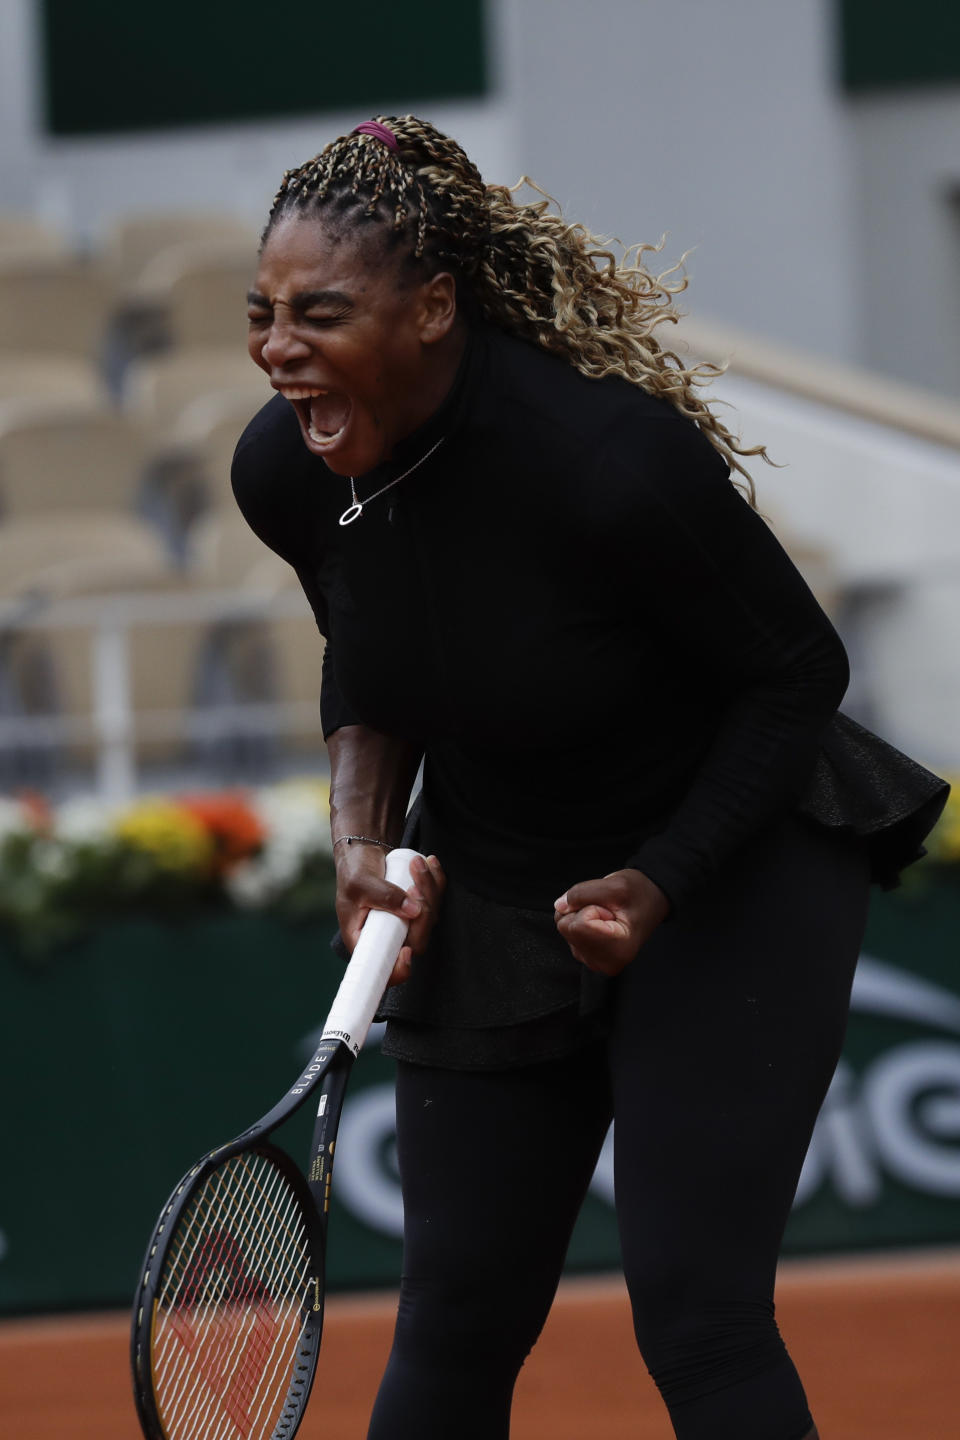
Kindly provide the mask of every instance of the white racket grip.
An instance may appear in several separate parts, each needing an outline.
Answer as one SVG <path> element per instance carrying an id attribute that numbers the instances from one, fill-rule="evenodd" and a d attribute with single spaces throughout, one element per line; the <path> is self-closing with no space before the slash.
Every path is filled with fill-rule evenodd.
<path id="1" fill-rule="evenodd" d="M 408 920 L 386 911 L 370 910 L 324 1025 L 322 1040 L 335 1039 L 345 1043 L 356 1056 L 362 1046 L 407 933 Z M 398 848 L 389 852 L 386 862 L 386 880 L 405 890 L 412 884 L 410 864 L 419 854 L 414 850 Z"/>

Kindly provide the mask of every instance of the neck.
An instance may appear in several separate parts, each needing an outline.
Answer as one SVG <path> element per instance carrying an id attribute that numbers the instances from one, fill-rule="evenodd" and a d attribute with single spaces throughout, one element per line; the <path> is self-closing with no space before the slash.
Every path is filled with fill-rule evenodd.
<path id="1" fill-rule="evenodd" d="M 417 393 L 416 409 L 411 413 L 408 436 L 425 424 L 440 408 L 448 396 L 456 378 L 468 339 L 468 329 L 459 319 L 446 335 L 429 348 Z"/>

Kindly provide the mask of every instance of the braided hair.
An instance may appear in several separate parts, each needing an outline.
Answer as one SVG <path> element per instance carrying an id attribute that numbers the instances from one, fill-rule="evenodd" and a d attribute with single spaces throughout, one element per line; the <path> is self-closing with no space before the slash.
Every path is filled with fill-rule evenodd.
<path id="1" fill-rule="evenodd" d="M 426 277 L 448 269 L 456 279 L 458 303 L 468 318 L 479 318 L 562 357 L 593 379 L 614 374 L 671 403 L 698 426 L 741 479 L 733 481 L 755 506 L 754 482 L 737 457 L 767 454 L 764 446 L 745 448 L 696 392 L 724 370 L 707 362 L 689 367 L 657 338 L 655 328 L 681 318 L 673 299 L 689 282 L 679 272 L 684 261 L 656 275 L 643 264 L 645 253 L 659 253 L 663 245 L 639 244 L 618 257 L 582 225 L 567 223 L 547 194 L 525 177 L 513 189 L 484 183 L 478 170 L 458 144 L 426 121 L 411 116 L 378 118 L 368 129 L 386 126 L 396 140 L 396 148 L 374 134 L 355 132 L 330 142 L 315 158 L 285 174 L 267 221 L 262 244 L 280 220 L 295 215 L 320 217 L 336 238 L 364 237 Z M 521 203 L 514 195 L 525 185 L 538 197 Z"/>

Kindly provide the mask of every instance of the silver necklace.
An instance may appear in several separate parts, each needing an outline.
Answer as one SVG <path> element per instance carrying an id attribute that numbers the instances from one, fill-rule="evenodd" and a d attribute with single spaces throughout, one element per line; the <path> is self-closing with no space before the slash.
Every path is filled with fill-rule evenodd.
<path id="1" fill-rule="evenodd" d="M 428 451 L 407 470 L 379 490 L 362 501 L 357 496 L 354 477 L 350 476 L 351 496 L 352 502 L 339 518 L 339 526 L 345 526 L 351 524 L 361 516 L 365 506 L 411 474 L 429 458 L 443 442 L 446 437 L 442 436 Z"/>

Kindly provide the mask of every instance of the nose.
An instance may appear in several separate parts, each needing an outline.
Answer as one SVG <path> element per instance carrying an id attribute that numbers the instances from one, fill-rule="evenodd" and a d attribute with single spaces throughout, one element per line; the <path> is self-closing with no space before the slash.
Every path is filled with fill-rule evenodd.
<path id="1" fill-rule="evenodd" d="M 275 317 L 261 349 L 262 360 L 273 369 L 281 369 L 309 357 L 311 352 L 308 344 L 295 333 L 294 327 L 281 317 Z"/>

